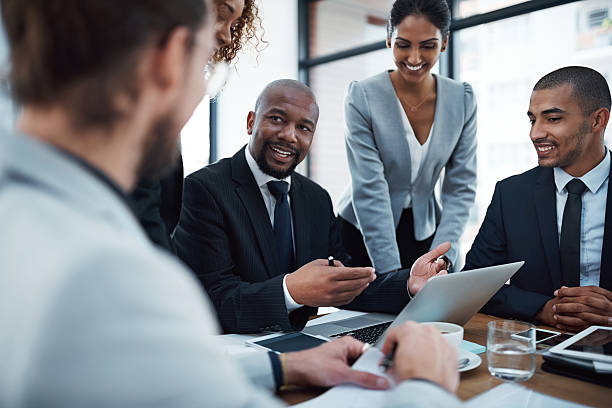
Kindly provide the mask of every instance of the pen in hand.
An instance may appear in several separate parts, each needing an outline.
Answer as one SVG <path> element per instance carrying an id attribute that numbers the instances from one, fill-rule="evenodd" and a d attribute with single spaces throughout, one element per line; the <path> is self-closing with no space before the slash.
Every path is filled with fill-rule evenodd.
<path id="1" fill-rule="evenodd" d="M 393 364 L 393 362 L 397 346 L 397 343 L 395 343 L 390 353 L 386 354 L 383 359 L 380 365 L 380 368 L 382 372 L 386 372 Z"/>
<path id="2" fill-rule="evenodd" d="M 332 267 L 335 266 L 334 263 L 334 258 L 333 256 L 329 256 L 328 259 L 328 265 Z"/>

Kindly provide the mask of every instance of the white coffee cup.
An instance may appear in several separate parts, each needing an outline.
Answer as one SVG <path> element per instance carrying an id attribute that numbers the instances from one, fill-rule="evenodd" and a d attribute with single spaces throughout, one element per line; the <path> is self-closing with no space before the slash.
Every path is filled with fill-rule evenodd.
<path id="1" fill-rule="evenodd" d="M 452 345 L 458 349 L 462 348 L 461 347 L 464 333 L 463 327 L 456 324 L 444 322 L 425 322 L 421 324 L 428 325 L 432 325 L 436 327 L 440 332 L 445 339 Z"/>

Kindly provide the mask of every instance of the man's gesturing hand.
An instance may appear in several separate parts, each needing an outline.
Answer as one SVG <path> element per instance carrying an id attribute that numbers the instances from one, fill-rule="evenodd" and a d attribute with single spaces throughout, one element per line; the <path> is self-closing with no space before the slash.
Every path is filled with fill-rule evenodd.
<path id="1" fill-rule="evenodd" d="M 370 267 L 356 268 L 344 267 L 341 262 L 335 260 L 335 266 L 329 266 L 327 260 L 318 259 L 305 265 L 287 276 L 286 281 L 287 288 L 292 298 L 298 303 L 314 307 L 323 306 L 339 306 L 349 303 L 365 289 L 376 277 L 374 269 Z"/>
<path id="2" fill-rule="evenodd" d="M 408 282 L 408 289 L 411 295 L 416 295 L 422 288 L 426 284 L 428 279 L 434 276 L 446 274 L 446 264 L 443 260 L 438 258 L 446 253 L 451 247 L 450 243 L 446 242 L 439 245 L 434 249 L 418 258 L 413 264 Z"/>

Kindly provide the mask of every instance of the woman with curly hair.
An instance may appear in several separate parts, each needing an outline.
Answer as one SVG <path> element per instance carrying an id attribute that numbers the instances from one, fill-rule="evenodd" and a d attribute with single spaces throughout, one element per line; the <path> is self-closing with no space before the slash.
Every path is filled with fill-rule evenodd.
<path id="1" fill-rule="evenodd" d="M 217 11 L 215 30 L 215 34 L 218 45 L 214 51 L 213 60 L 216 62 L 222 62 L 230 63 L 234 61 L 239 51 L 248 43 L 254 41 L 254 45 L 258 44 L 259 40 L 257 36 L 258 31 L 261 27 L 261 20 L 258 14 L 258 8 L 254 0 L 215 0 L 214 3 L 216 7 Z"/>
<path id="2" fill-rule="evenodd" d="M 183 175 L 183 168 L 182 157 L 179 156 L 177 166 L 173 172 L 159 181 L 141 180 L 131 196 L 133 210 L 151 241 L 173 253 L 175 252 L 170 237 L 179 219 L 182 197 Z M 262 26 L 258 8 L 255 0 L 213 0 L 216 9 L 215 34 L 217 44 L 211 57 L 211 63 L 224 62 L 229 64 L 236 60 L 237 54 L 250 42 L 256 47 L 259 43 L 258 32 Z"/>

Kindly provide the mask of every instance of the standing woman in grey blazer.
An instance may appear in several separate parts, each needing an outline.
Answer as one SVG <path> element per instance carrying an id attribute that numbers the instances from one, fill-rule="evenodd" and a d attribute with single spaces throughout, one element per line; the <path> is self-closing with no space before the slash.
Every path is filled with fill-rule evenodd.
<path id="1" fill-rule="evenodd" d="M 475 198 L 476 178 L 476 100 L 470 85 L 436 75 L 430 72 L 447 46 L 450 23 L 450 11 L 445 0 L 397 0 L 393 5 L 387 27 L 387 46 L 392 49 L 396 69 L 350 84 L 345 102 L 345 132 L 348 161 L 351 174 L 351 184 L 339 203 L 339 222 L 345 247 L 352 257 L 355 265 L 373 265 L 379 274 L 410 267 L 416 258 L 443 242 L 451 242 L 451 248 L 445 256 L 448 269 L 456 261 L 459 241 Z M 434 190 L 444 168 L 440 200 Z"/>

